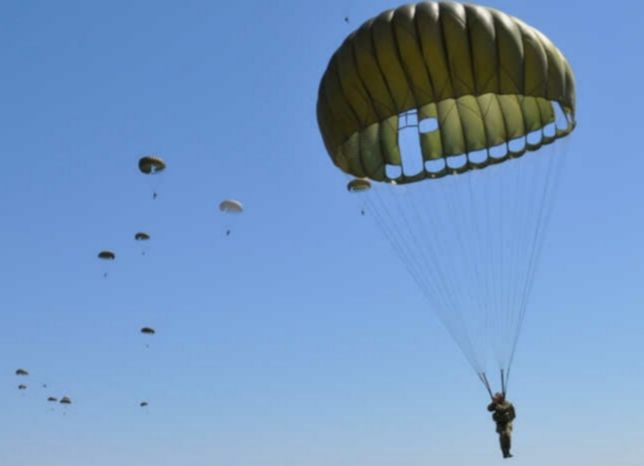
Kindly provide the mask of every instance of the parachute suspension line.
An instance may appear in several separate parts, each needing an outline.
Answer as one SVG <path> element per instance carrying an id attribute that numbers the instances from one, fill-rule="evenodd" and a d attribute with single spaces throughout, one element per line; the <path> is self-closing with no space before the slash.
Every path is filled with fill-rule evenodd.
<path id="1" fill-rule="evenodd" d="M 525 174 L 531 172 L 524 167 L 529 160 L 513 160 L 508 162 L 507 174 L 513 183 L 510 188 L 514 196 L 508 196 L 509 205 L 508 210 L 511 218 L 517 226 L 517 232 L 508 239 L 508 269 L 506 279 L 508 291 L 505 295 L 503 317 L 503 334 L 507 335 L 511 333 L 514 313 L 518 313 L 517 306 L 513 299 L 514 294 L 520 283 L 520 267 L 524 245 L 523 239 L 528 235 L 530 225 L 529 221 L 531 206 L 525 204 L 527 197 L 526 193 L 530 191 L 530 183 L 524 179 Z M 503 353 L 507 355 L 507 349 L 501 349 L 499 357 L 499 368 L 504 369 Z M 533 154 L 538 157 L 541 154 Z M 512 174 L 513 170 L 517 172 Z"/>
<path id="2" fill-rule="evenodd" d="M 546 178 L 543 191 L 541 198 L 542 199 L 537 226 L 533 238 L 533 245 L 530 257 L 527 276 L 522 291 L 519 303 L 519 315 L 516 324 L 515 336 L 513 341 L 507 366 L 509 371 L 513 362 L 517 344 L 522 328 L 522 324 L 525 318 L 528 302 L 542 250 L 545 242 L 545 233 L 551 217 L 556 193 L 557 192 L 565 159 L 564 155 L 559 153 L 558 147 L 553 145 L 551 150 L 543 154 L 548 160 L 548 164 Z"/>
<path id="3" fill-rule="evenodd" d="M 371 208 L 374 212 L 377 223 L 404 264 L 420 288 L 426 298 L 441 318 L 443 314 L 459 316 L 458 310 L 454 300 L 457 293 L 449 287 L 450 282 L 443 277 L 440 267 L 430 268 L 431 262 L 426 258 L 425 267 L 414 253 L 417 250 L 432 256 L 437 256 L 433 249 L 434 241 L 419 242 L 412 228 L 410 228 L 408 216 L 404 205 L 400 201 L 398 192 L 394 192 L 398 188 L 387 186 L 381 186 L 385 189 L 389 188 L 390 199 L 394 199 L 392 203 L 387 203 L 382 197 L 378 189 L 372 189 L 375 198 L 367 198 Z M 471 366 L 475 369 L 480 366 L 476 359 L 474 350 L 467 340 L 463 340 L 454 327 L 449 325 L 444 319 L 440 319 L 452 337 L 459 346 Z M 423 242 L 430 251 L 423 251 Z M 399 221 L 393 213 L 393 212 L 399 213 Z M 425 213 L 425 208 L 420 210 Z"/>
<path id="4" fill-rule="evenodd" d="M 442 322 L 464 353 L 469 353 L 472 366 L 475 371 L 482 370 L 481 362 L 476 358 L 476 352 L 472 342 L 472 337 L 463 319 L 463 293 L 458 292 L 458 284 L 446 277 L 440 260 L 441 252 L 436 253 L 435 245 L 437 242 L 433 240 L 431 233 L 440 231 L 445 226 L 439 213 L 440 207 L 447 208 L 447 212 L 453 212 L 454 210 L 449 203 L 451 196 L 445 196 L 443 190 L 438 189 L 438 183 L 424 185 L 417 188 L 423 196 L 411 196 L 411 204 L 422 230 L 422 236 L 427 239 L 422 243 L 428 247 L 423 248 L 425 269 L 428 276 L 434 276 L 430 280 L 438 278 L 437 282 L 442 286 L 452 304 L 451 309 L 447 309 L 443 307 L 437 307 L 435 311 Z M 457 254 L 463 254 L 464 248 L 458 227 L 450 230 L 459 233 L 457 237 L 459 242 Z M 453 216 L 447 215 L 448 220 L 453 224 Z M 453 317 L 453 322 L 448 318 Z M 423 202 L 419 208 L 419 202 Z"/>
<path id="5" fill-rule="evenodd" d="M 485 340 L 485 347 L 490 347 L 490 328 L 491 322 L 489 312 L 489 289 L 486 285 L 490 277 L 483 268 L 485 263 L 484 258 L 484 248 L 481 241 L 469 241 L 472 248 L 473 274 L 471 283 L 474 290 L 474 285 L 478 285 L 473 302 L 477 303 L 481 310 L 483 321 L 479 323 L 483 328 L 482 334 Z M 472 221 L 470 229 L 474 232 L 475 238 L 483 238 L 481 221 L 479 214 L 480 210 L 473 190 L 472 183 L 473 177 L 477 175 L 475 171 L 467 174 L 467 192 L 468 200 L 464 203 L 469 206 L 468 218 Z M 484 220 L 489 217 L 483 215 Z"/>

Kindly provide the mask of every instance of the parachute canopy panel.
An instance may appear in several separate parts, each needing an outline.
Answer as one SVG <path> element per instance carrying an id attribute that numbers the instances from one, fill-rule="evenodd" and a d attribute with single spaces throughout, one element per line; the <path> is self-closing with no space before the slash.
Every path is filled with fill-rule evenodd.
<path id="1" fill-rule="evenodd" d="M 336 166 L 354 176 L 379 181 L 395 181 L 400 184 L 481 168 L 523 155 L 570 133 L 575 128 L 575 84 L 572 69 L 563 54 L 541 33 L 520 20 L 492 8 L 454 3 L 421 2 L 386 11 L 365 23 L 348 37 L 332 57 L 319 85 L 317 108 L 318 123 L 327 150 Z M 387 165 L 403 166 L 398 138 L 399 116 L 410 111 L 416 112 L 420 151 L 424 162 L 466 155 L 466 163 L 456 169 L 445 164 L 442 170 L 431 171 L 425 166 L 419 173 L 391 175 L 387 173 Z M 566 123 L 548 131 L 556 121 L 559 108 L 565 117 Z M 511 147 L 510 143 L 521 138 L 525 142 L 520 148 Z M 505 153 L 492 155 L 490 150 L 503 145 Z M 469 155 L 478 151 L 486 152 L 483 160 Z M 528 141 L 528 136 L 536 132 L 541 137 Z"/>

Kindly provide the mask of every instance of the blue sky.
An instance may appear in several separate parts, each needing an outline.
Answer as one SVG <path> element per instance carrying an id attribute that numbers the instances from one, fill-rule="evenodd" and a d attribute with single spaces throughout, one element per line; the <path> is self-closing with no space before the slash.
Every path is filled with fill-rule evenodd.
<path id="1" fill-rule="evenodd" d="M 359 204 L 347 198 L 345 177 L 330 163 L 318 132 L 315 111 L 318 82 L 332 53 L 354 27 L 394 4 L 383 1 L 276 2 L 130 1 L 103 2 L 60 1 L 2 2 L 0 40 L 3 63 L 0 192 L 0 356 L 0 464 L 9 466 L 118 465 L 346 466 L 498 464 L 500 456 L 483 389 L 372 221 L 357 215 Z M 643 270 L 642 161 L 635 136 L 641 132 L 641 46 L 644 41 L 644 7 L 633 2 L 612 9 L 598 3 L 546 0 L 536 2 L 501 0 L 488 3 L 544 31 L 569 58 L 577 77 L 578 119 L 513 373 L 511 396 L 517 407 L 513 461 L 523 465 L 635 465 L 644 462 Z M 137 171 L 137 158 L 154 152 L 169 163 L 152 202 L 150 182 Z M 224 198 L 239 198 L 247 210 L 231 220 L 216 209 Z M 106 281 L 95 255 L 103 248 L 118 254 Z M 46 404 L 48 395 L 70 395 L 75 402 L 65 413 Z M 30 389 L 19 394 L 14 370 L 28 367 Z M 141 229 L 153 235 L 145 257 L 132 236 Z M 373 286 L 384 272 L 398 278 L 389 286 Z M 147 339 L 137 331 L 146 324 L 157 328 L 157 335 Z M 151 401 L 147 411 L 137 408 L 143 398 Z"/>

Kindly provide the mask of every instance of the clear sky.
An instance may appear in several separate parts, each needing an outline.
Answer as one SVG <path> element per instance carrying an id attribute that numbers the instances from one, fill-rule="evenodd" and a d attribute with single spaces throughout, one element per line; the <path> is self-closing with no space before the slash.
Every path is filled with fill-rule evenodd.
<path id="1" fill-rule="evenodd" d="M 333 51 L 353 28 L 396 3 L 380 0 L 330 0 L 325 2 L 7 1 L 0 4 L 2 74 L 0 124 L 0 466 L 350 466 L 493 465 L 501 460 L 484 390 L 371 219 L 357 215 L 358 204 L 346 197 L 346 178 L 329 162 L 318 131 L 315 110 L 319 80 Z M 485 3 L 522 19 L 548 35 L 569 58 L 577 77 L 578 121 L 513 372 L 511 396 L 517 407 L 513 462 L 523 465 L 635 466 L 644 463 L 644 340 L 642 159 L 636 135 L 641 134 L 644 5 L 555 0 L 529 1 L 496 0 Z M 137 158 L 154 152 L 168 163 L 153 201 L 151 183 L 137 171 Z M 239 198 L 247 206 L 244 215 L 230 219 L 216 209 L 224 198 Z M 106 280 L 96 254 L 104 248 L 118 253 Z M 46 404 L 48 395 L 69 395 L 75 402 L 65 411 Z M 144 257 L 132 235 L 141 229 L 153 235 Z M 29 368 L 28 391 L 18 392 L 17 367 Z M 157 328 L 151 339 L 137 332 L 145 324 Z M 390 285 L 379 285 L 383 272 L 396 278 Z M 137 406 L 142 399 L 151 403 L 145 411 Z"/>

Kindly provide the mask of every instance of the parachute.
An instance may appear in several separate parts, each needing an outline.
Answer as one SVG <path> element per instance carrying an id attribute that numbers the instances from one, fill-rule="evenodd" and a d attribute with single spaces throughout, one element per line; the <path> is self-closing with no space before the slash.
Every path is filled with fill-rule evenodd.
<path id="1" fill-rule="evenodd" d="M 154 334 L 156 333 L 154 329 L 150 327 L 144 327 L 139 331 L 143 334 Z"/>
<path id="2" fill-rule="evenodd" d="M 362 179 L 352 179 L 347 185 L 347 190 L 350 192 L 360 192 L 367 191 L 371 189 L 371 184 L 368 180 Z"/>
<path id="3" fill-rule="evenodd" d="M 242 213 L 244 209 L 242 203 L 236 200 L 229 199 L 221 202 L 219 206 L 220 211 L 228 213 Z"/>
<path id="4" fill-rule="evenodd" d="M 29 374 L 30 373 L 26 370 L 21 368 L 15 371 L 15 375 L 20 376 L 28 376 Z"/>
<path id="5" fill-rule="evenodd" d="M 59 403 L 62 404 L 67 405 L 71 405 L 72 403 L 71 399 L 69 397 L 65 396 L 64 397 L 60 399 Z"/>
<path id="6" fill-rule="evenodd" d="M 114 252 L 107 250 L 105 250 L 98 253 L 98 257 L 100 260 L 105 262 L 105 263 L 102 268 L 103 273 L 103 277 L 106 278 L 108 277 L 110 265 L 109 267 L 108 263 L 115 260 L 116 256 Z"/>
<path id="7" fill-rule="evenodd" d="M 18 387 L 19 390 L 25 390 L 27 389 L 27 385 L 21 384 Z"/>
<path id="8" fill-rule="evenodd" d="M 371 189 L 371 184 L 368 180 L 362 179 L 352 179 L 347 185 L 347 191 L 355 193 L 360 193 L 368 191 Z M 361 208 L 361 215 L 365 215 L 365 207 L 364 204 Z"/>
<path id="9" fill-rule="evenodd" d="M 146 407 L 148 406 L 148 402 L 144 402 L 146 401 L 140 403 L 140 407 Z"/>
<path id="10" fill-rule="evenodd" d="M 361 191 L 358 179 L 372 182 L 364 196 L 375 221 L 490 394 L 488 369 L 493 362 L 501 376 L 501 388 L 505 393 L 523 320 L 525 315 L 562 166 L 561 143 L 574 129 L 576 104 L 574 74 L 569 63 L 556 46 L 540 32 L 520 20 L 494 9 L 470 4 L 423 2 L 385 11 L 350 34 L 333 55 L 320 82 L 317 105 L 317 119 L 323 141 L 334 165 L 354 179 L 347 187 L 350 192 Z"/>
<path id="11" fill-rule="evenodd" d="M 55 397 L 49 396 L 51 397 L 48 397 L 47 401 L 50 402 L 58 402 L 58 399 Z"/>
<path id="12" fill-rule="evenodd" d="M 114 260 L 116 256 L 114 255 L 116 254 L 110 251 L 102 251 L 98 253 L 98 258 L 104 260 Z"/>
<path id="13" fill-rule="evenodd" d="M 149 234 L 145 232 L 137 232 L 134 237 L 135 241 L 136 241 L 141 244 L 141 254 L 145 256 L 147 249 L 147 244 L 146 244 L 150 239 L 151 238 Z"/>
<path id="14" fill-rule="evenodd" d="M 242 203 L 239 201 L 231 199 L 223 200 L 219 205 L 219 210 L 225 213 L 234 214 L 241 214 L 244 210 Z M 229 236 L 231 232 L 231 227 L 227 226 L 226 232 L 226 236 Z"/>
<path id="15" fill-rule="evenodd" d="M 158 175 L 166 169 L 166 165 L 163 159 L 159 157 L 155 156 L 145 156 L 139 159 L 138 165 L 140 172 L 146 175 Z M 157 197 L 158 180 L 155 180 L 152 187 L 153 191 L 153 199 L 156 199 Z"/>
<path id="16" fill-rule="evenodd" d="M 138 166 L 141 173 L 149 175 L 152 174 L 157 174 L 165 170 L 166 166 L 165 162 L 160 158 L 156 156 L 145 156 L 139 159 Z"/>

